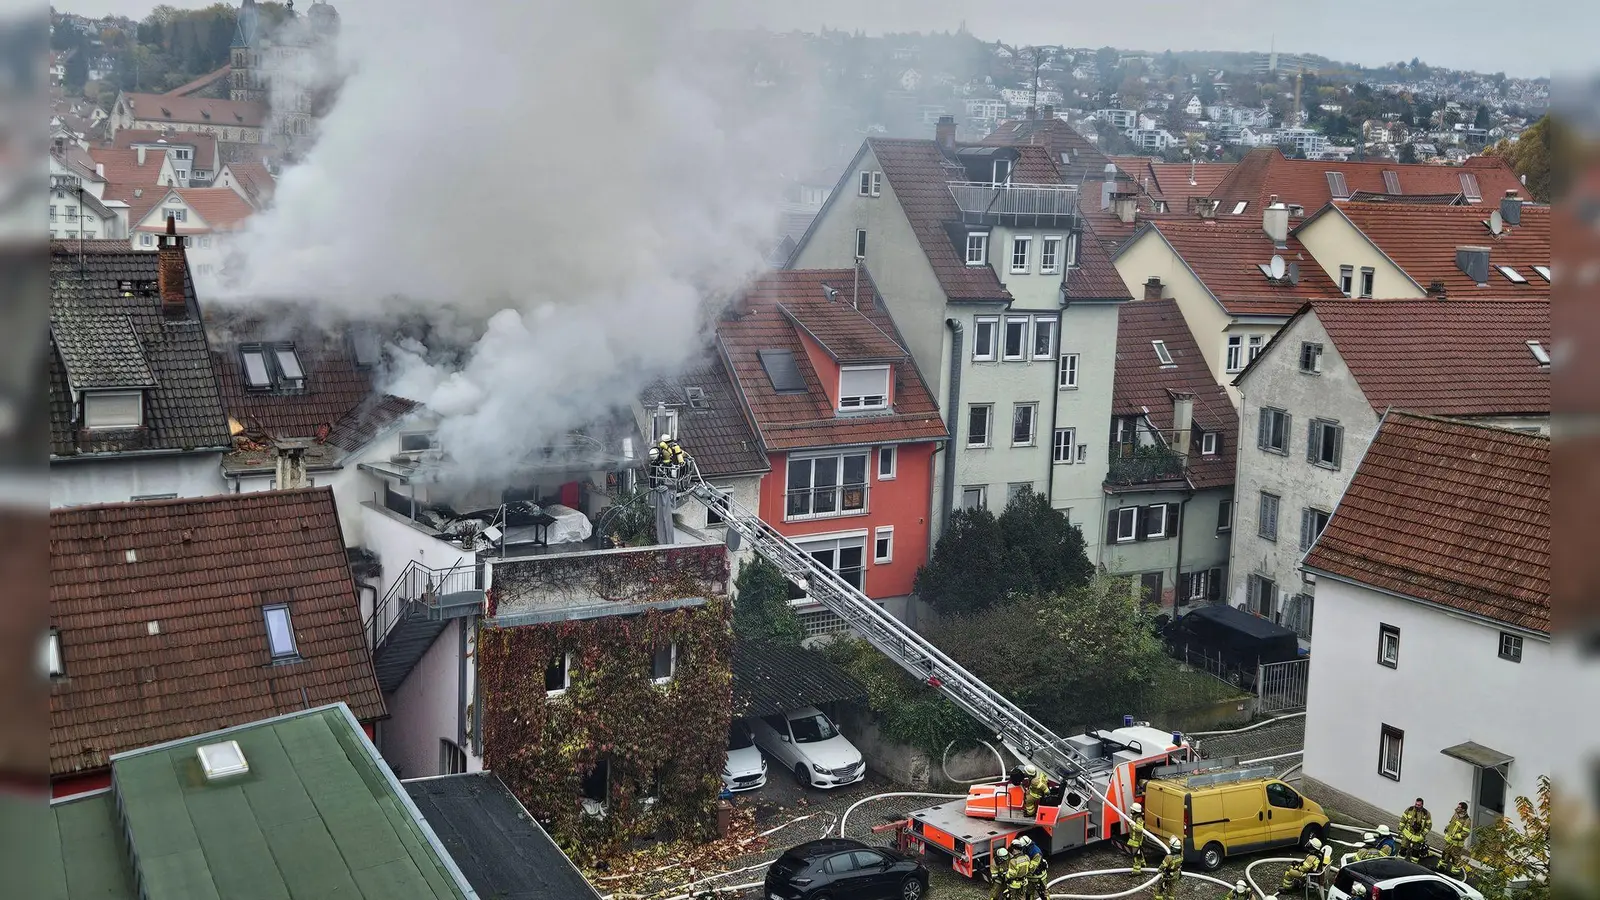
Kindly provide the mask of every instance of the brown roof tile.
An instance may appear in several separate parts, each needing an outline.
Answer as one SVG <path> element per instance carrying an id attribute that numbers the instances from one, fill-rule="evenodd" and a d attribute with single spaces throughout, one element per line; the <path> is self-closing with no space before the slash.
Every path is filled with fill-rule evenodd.
<path id="1" fill-rule="evenodd" d="M 245 193 L 252 205 L 259 209 L 270 202 L 275 192 L 275 179 L 264 163 L 257 161 L 229 162 L 226 167 Z"/>
<path id="2" fill-rule="evenodd" d="M 357 594 L 351 577 L 330 488 L 317 488 L 51 510 L 51 626 L 59 630 L 65 674 L 51 685 L 51 773 L 59 775 L 103 768 L 112 753 L 183 738 L 311 706 L 343 701 L 364 721 L 386 716 L 368 652 Z M 287 602 L 301 661 L 272 664 L 262 607 Z"/>
<path id="3" fill-rule="evenodd" d="M 1188 472 L 1190 483 L 1197 489 L 1232 486 L 1239 417 L 1225 389 L 1216 382 L 1174 299 L 1131 302 L 1118 309 L 1118 343 L 1113 394 L 1113 416 L 1136 416 L 1147 410 L 1154 427 L 1169 435 L 1173 426 L 1173 391 L 1194 394 L 1193 424 L 1200 429 L 1220 434 L 1219 452 L 1212 456 L 1200 456 L 1201 437 L 1195 433 Z M 1163 367 L 1151 342 L 1162 340 L 1175 366 Z"/>
<path id="4" fill-rule="evenodd" d="M 357 367 L 350 345 L 339 335 L 331 335 L 316 329 L 285 333 L 268 321 L 208 310 L 206 318 L 212 337 L 211 361 L 228 415 L 250 430 L 258 430 L 278 438 L 302 438 L 325 436 L 338 426 L 353 434 L 354 423 L 345 419 L 379 401 L 371 371 Z M 247 390 L 243 375 L 240 345 L 255 343 L 292 345 L 305 375 L 304 390 L 297 393 Z"/>
<path id="5" fill-rule="evenodd" d="M 1528 297 L 1549 298 L 1552 284 L 1533 270 L 1534 265 L 1549 267 L 1552 260 L 1550 207 L 1523 205 L 1519 225 L 1505 227 L 1500 235 L 1493 235 L 1484 223 L 1499 204 L 1488 207 L 1382 203 L 1343 203 L 1336 208 L 1424 290 L 1435 281 L 1442 282 L 1452 299 L 1488 294 L 1498 298 Z M 1490 247 L 1490 271 L 1487 287 L 1480 287 L 1456 265 L 1456 249 L 1462 246 Z M 1499 265 L 1513 267 L 1525 281 L 1516 283 L 1498 270 Z"/>
<path id="6" fill-rule="evenodd" d="M 994 146 L 1041 146 L 1057 167 L 1063 180 L 1069 183 L 1080 181 L 1085 177 L 1103 172 L 1108 159 L 1093 142 L 1084 137 L 1062 119 L 1053 116 L 1033 119 L 1002 120 L 990 134 L 983 138 L 982 144 Z"/>
<path id="7" fill-rule="evenodd" d="M 194 161 L 200 168 L 217 169 L 217 141 L 214 135 L 205 132 L 143 129 L 121 129 L 114 135 L 113 144 L 117 149 L 131 149 L 135 143 L 153 143 L 164 142 L 173 146 L 193 146 L 195 155 Z"/>
<path id="8" fill-rule="evenodd" d="M 1066 297 L 1070 300 L 1132 300 L 1132 296 L 1112 262 L 1110 254 L 1091 226 L 1086 221 L 1079 239 L 1078 266 L 1067 271 L 1065 278 Z"/>
<path id="9" fill-rule="evenodd" d="M 861 329 L 875 345 L 884 337 L 903 347 L 903 342 L 868 273 L 862 273 L 860 311 L 850 307 L 849 291 L 841 291 L 840 303 L 823 299 L 823 285 L 850 285 L 854 271 L 846 270 L 789 270 L 764 273 L 746 287 L 747 314 L 718 323 L 718 339 L 734 380 L 765 447 L 770 450 L 943 439 L 947 434 L 932 395 L 908 353 L 894 365 L 894 404 L 889 412 L 879 415 L 837 415 L 807 355 L 795 322 L 784 309 L 833 333 L 845 328 Z M 790 350 L 806 387 L 805 393 L 777 393 L 763 368 L 758 353 L 766 349 Z"/>
<path id="10" fill-rule="evenodd" d="M 720 356 L 713 349 L 708 360 L 671 379 L 658 380 L 641 392 L 641 401 L 647 417 L 659 401 L 677 412 L 679 439 L 693 454 L 702 474 L 711 477 L 765 472 L 770 469 L 768 458 L 751 426 Z M 691 404 L 687 391 L 697 387 L 701 399 L 698 404 Z"/>
<path id="11" fill-rule="evenodd" d="M 128 103 L 136 120 L 205 125 L 220 127 L 260 127 L 265 123 L 266 105 L 252 101 L 233 101 L 205 97 L 123 92 L 118 101 Z"/>
<path id="12" fill-rule="evenodd" d="M 1293 315 L 1307 299 L 1343 297 L 1343 293 L 1293 235 L 1288 236 L 1287 249 L 1277 250 L 1264 230 L 1258 214 L 1246 222 L 1192 219 L 1156 219 L 1148 226 L 1160 234 L 1204 285 L 1232 315 Z M 1274 255 L 1282 256 L 1287 263 L 1299 263 L 1300 278 L 1298 284 L 1272 282 L 1257 266 L 1268 264 Z"/>
<path id="13" fill-rule="evenodd" d="M 1329 522 L 1304 561 L 1307 568 L 1531 630 L 1550 631 L 1550 441 L 1545 437 L 1394 411 L 1385 418 Z"/>
<path id="14" fill-rule="evenodd" d="M 1245 155 L 1209 195 L 1220 202 L 1220 213 L 1226 214 L 1240 201 L 1249 202 L 1246 213 L 1258 216 L 1274 194 L 1284 203 L 1301 205 L 1309 214 L 1334 199 L 1326 172 L 1341 172 L 1348 192 L 1389 193 L 1385 172 L 1393 172 L 1402 195 L 1460 194 L 1464 192 L 1463 174 L 1477 183 L 1484 205 L 1492 207 L 1510 189 L 1526 199 L 1530 196 L 1515 174 L 1503 161 L 1493 158 L 1474 158 L 1464 167 L 1388 162 L 1342 162 L 1287 159 L 1278 148 L 1258 148 Z"/>
<path id="15" fill-rule="evenodd" d="M 1531 300 L 1426 300 L 1355 300 L 1315 301 L 1309 306 L 1331 338 L 1338 353 L 1376 412 L 1394 407 L 1432 415 L 1465 416 L 1510 415 L 1549 415 L 1551 408 L 1551 369 L 1539 366 L 1525 342 L 1536 339 L 1548 348 L 1551 337 L 1551 303 Z"/>

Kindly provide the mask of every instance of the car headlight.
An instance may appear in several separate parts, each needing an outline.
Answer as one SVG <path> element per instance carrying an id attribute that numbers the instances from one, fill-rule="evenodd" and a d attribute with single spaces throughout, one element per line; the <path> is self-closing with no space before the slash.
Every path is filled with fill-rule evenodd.
<path id="1" fill-rule="evenodd" d="M 828 774 L 828 770 L 825 769 L 818 764 L 814 763 L 813 762 L 812 767 L 814 771 L 820 774 Z"/>
<path id="2" fill-rule="evenodd" d="M 760 764 L 761 771 L 765 772 L 767 769 L 767 762 L 764 756 Z"/>

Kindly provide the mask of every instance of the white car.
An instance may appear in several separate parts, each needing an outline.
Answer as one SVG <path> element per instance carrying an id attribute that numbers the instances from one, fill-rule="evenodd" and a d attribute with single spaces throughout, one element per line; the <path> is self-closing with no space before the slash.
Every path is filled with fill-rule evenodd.
<path id="1" fill-rule="evenodd" d="M 865 763 L 860 753 L 839 731 L 836 725 L 821 711 L 813 707 L 806 707 L 779 714 L 751 720 L 757 745 L 780 765 L 790 771 L 801 785 L 829 788 L 857 783 L 865 777 Z"/>
<path id="2" fill-rule="evenodd" d="M 1376 858 L 1353 862 L 1340 868 L 1327 894 L 1329 900 L 1485 900 L 1481 893 L 1464 883 L 1421 865 L 1399 858 Z M 1362 892 L 1355 891 L 1356 884 L 1362 886 Z"/>
<path id="3" fill-rule="evenodd" d="M 730 727 L 726 761 L 721 777 L 726 788 L 732 792 L 737 792 L 757 789 L 765 785 L 767 780 L 767 761 L 755 743 L 749 725 L 742 720 L 735 720 Z"/>

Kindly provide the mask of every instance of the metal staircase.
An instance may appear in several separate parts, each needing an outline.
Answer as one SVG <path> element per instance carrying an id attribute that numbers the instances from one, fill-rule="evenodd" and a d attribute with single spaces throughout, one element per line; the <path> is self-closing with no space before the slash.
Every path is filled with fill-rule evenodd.
<path id="1" fill-rule="evenodd" d="M 851 629 L 909 672 L 935 688 L 989 729 L 1019 757 L 1030 760 L 1059 781 L 1075 784 L 1091 796 L 1098 793 L 1087 776 L 1106 767 L 1105 761 L 1089 759 L 1002 695 L 993 690 L 837 574 L 752 513 L 737 505 L 728 494 L 701 480 L 692 459 L 678 475 L 655 475 L 652 488 L 697 500 L 721 516 L 731 533 L 749 544 L 749 549 L 771 562 L 815 600 L 844 620 Z M 730 550 L 738 550 L 741 540 L 730 540 Z"/>
<path id="2" fill-rule="evenodd" d="M 484 600 L 479 567 L 475 562 L 465 562 L 449 570 L 435 570 L 411 560 L 368 618 L 365 626 L 380 689 L 385 695 L 397 689 L 452 620 L 482 612 Z"/>

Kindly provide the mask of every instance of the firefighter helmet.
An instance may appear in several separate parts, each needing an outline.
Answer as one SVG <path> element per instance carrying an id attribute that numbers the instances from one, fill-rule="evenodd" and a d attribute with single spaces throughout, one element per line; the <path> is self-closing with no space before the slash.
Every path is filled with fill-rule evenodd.
<path id="1" fill-rule="evenodd" d="M 1391 835 L 1391 832 L 1389 828 L 1386 824 L 1379 824 L 1377 834 L 1381 837 L 1386 837 Z"/>
<path id="2" fill-rule="evenodd" d="M 995 858 L 1002 862 L 1007 859 L 1009 855 L 1009 850 L 1003 846 L 995 849 Z"/>
<path id="3" fill-rule="evenodd" d="M 1365 885 L 1359 882 L 1357 882 L 1352 885 L 1352 894 L 1357 897 L 1363 897 L 1368 893 Z"/>
<path id="4" fill-rule="evenodd" d="M 1013 848 L 1026 850 L 1032 843 L 1031 839 L 1026 835 L 1022 835 L 1015 839 L 1012 844 Z"/>
<path id="5" fill-rule="evenodd" d="M 1173 850 L 1177 850 L 1181 849 L 1182 845 L 1180 838 L 1175 835 L 1170 840 L 1170 846 Z"/>
<path id="6" fill-rule="evenodd" d="M 1142 803 L 1135 801 L 1130 808 L 1133 814 L 1139 814 L 1143 812 L 1143 808 Z"/>
<path id="7" fill-rule="evenodd" d="M 1313 836 L 1307 841 L 1307 846 L 1314 851 L 1320 851 L 1323 845 L 1321 840 L 1317 837 Z"/>
<path id="8" fill-rule="evenodd" d="M 1031 764 L 1024 765 L 1024 772 L 1029 778 L 1036 776 L 1038 772 L 1037 768 Z"/>
<path id="9" fill-rule="evenodd" d="M 1370 845 L 1377 843 L 1377 835 L 1373 832 L 1365 832 L 1362 837 L 1363 844 Z"/>
<path id="10" fill-rule="evenodd" d="M 1244 892 L 1248 891 L 1248 887 L 1245 881 L 1241 879 L 1236 882 L 1235 886 L 1235 890 L 1239 892 Z"/>

